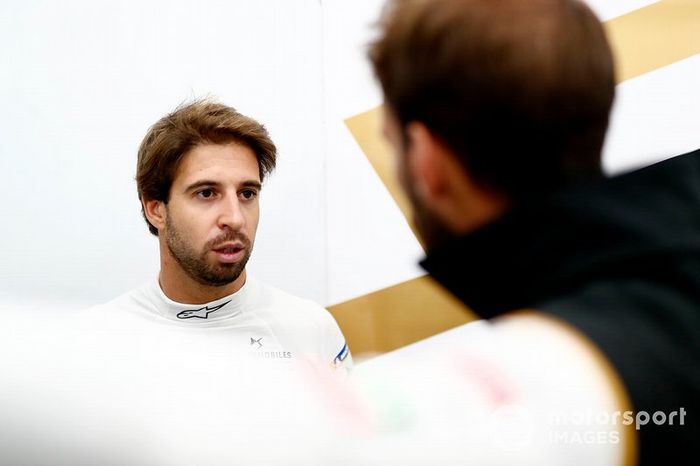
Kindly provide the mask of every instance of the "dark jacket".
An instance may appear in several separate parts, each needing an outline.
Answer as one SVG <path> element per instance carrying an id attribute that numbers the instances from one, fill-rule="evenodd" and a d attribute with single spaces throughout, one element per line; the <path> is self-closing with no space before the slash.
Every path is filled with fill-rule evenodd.
<path id="1" fill-rule="evenodd" d="M 605 354 L 623 380 L 636 411 L 670 413 L 685 408 L 685 425 L 663 425 L 648 424 L 639 430 L 639 464 L 698 464 L 691 447 L 700 439 L 698 424 L 700 392 L 700 154 L 698 150 L 634 172 L 569 188 L 550 197 L 515 208 L 493 223 L 431 252 L 422 264 L 429 273 L 479 315 L 487 319 L 517 309 L 537 309 L 564 319 L 585 333 Z"/>

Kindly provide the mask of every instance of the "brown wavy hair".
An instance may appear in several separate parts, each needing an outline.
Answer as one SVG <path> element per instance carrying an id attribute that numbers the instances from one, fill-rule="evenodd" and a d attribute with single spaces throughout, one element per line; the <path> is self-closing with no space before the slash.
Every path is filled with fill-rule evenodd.
<path id="1" fill-rule="evenodd" d="M 139 200 L 158 200 L 167 203 L 175 174 L 184 155 L 195 146 L 206 144 L 223 144 L 235 142 L 245 145 L 253 150 L 257 158 L 260 180 L 273 171 L 276 163 L 276 148 L 264 126 L 253 119 L 239 113 L 234 108 L 206 99 L 183 104 L 174 111 L 162 118 L 149 129 L 138 150 L 136 178 Z M 142 205 L 142 213 L 151 233 L 158 236 L 158 231 L 147 219 Z"/>
<path id="2" fill-rule="evenodd" d="M 517 200 L 548 191 L 577 179 L 601 174 L 601 152 L 615 90 L 613 57 L 601 23 L 584 3 L 578 0 L 391 0 L 379 22 L 379 37 L 370 47 L 368 54 L 384 93 L 386 103 L 402 127 L 412 121 L 422 122 L 455 152 L 463 166 L 477 182 Z"/>

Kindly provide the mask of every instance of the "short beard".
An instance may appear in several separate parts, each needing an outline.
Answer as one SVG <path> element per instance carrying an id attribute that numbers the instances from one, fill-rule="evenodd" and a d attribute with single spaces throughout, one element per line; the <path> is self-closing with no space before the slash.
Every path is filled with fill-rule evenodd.
<path id="1" fill-rule="evenodd" d="M 241 234 L 233 232 L 228 232 L 206 243 L 202 252 L 198 254 L 182 236 L 171 220 L 172 216 L 167 214 L 166 221 L 166 244 L 171 254 L 186 274 L 191 278 L 202 285 L 218 287 L 228 285 L 237 279 L 244 270 L 252 252 L 252 246 L 249 240 Z M 207 262 L 206 258 L 207 252 L 217 245 L 227 241 L 242 241 L 245 254 L 237 263 L 212 265 Z"/>
<path id="2" fill-rule="evenodd" d="M 411 186 L 407 194 L 412 207 L 413 224 L 423 243 L 427 253 L 452 240 L 455 236 L 439 218 L 417 197 L 412 186 Z"/>
<path id="3" fill-rule="evenodd" d="M 427 252 L 433 250 L 442 244 L 450 241 L 455 236 L 448 228 L 439 217 L 430 210 L 420 198 L 416 192 L 414 181 L 410 175 L 407 165 L 407 156 L 403 148 L 397 155 L 399 158 L 398 175 L 399 181 L 412 207 L 412 217 L 411 222 L 423 245 Z M 408 144 L 404 135 L 404 145 Z"/>

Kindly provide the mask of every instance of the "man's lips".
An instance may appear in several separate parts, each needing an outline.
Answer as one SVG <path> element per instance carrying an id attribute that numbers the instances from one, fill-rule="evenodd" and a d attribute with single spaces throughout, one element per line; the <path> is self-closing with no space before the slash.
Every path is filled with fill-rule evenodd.
<path id="1" fill-rule="evenodd" d="M 239 243 L 226 243 L 228 244 L 219 245 L 212 249 L 212 250 L 219 260 L 220 261 L 226 263 L 231 263 L 235 262 L 239 260 L 243 257 L 245 250 L 243 244 Z"/>

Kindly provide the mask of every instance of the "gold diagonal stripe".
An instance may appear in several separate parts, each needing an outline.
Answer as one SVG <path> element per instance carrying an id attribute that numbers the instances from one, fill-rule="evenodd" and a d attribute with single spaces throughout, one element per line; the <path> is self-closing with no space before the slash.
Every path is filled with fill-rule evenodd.
<path id="1" fill-rule="evenodd" d="M 412 222 L 412 209 L 409 201 L 401 189 L 394 173 L 394 160 L 391 147 L 381 133 L 383 113 L 381 106 L 345 120 L 346 124 L 365 155 L 387 189 L 411 227 L 415 236 L 419 238 Z"/>
<path id="2" fill-rule="evenodd" d="M 618 82 L 625 81 L 700 53 L 700 0 L 664 0 L 610 20 L 604 24 L 612 48 L 615 54 Z"/>
<path id="3" fill-rule="evenodd" d="M 364 353 L 380 353 L 406 345 L 474 319 L 475 315 L 454 299 L 445 299 L 445 291 L 425 276 L 329 307 L 348 339 L 349 345 L 356 355 Z M 608 21 L 604 25 L 615 54 L 618 83 L 633 78 L 700 53 L 700 0 L 664 0 Z M 345 123 L 405 217 L 412 219 L 410 204 L 395 180 L 391 148 L 381 134 L 382 107 L 377 107 L 347 119 Z"/>
<path id="4" fill-rule="evenodd" d="M 347 339 L 352 352 L 356 355 L 364 355 L 380 353 L 393 350 L 473 320 L 477 317 L 428 276 L 423 276 L 360 297 L 331 307 L 330 309 Z"/>

